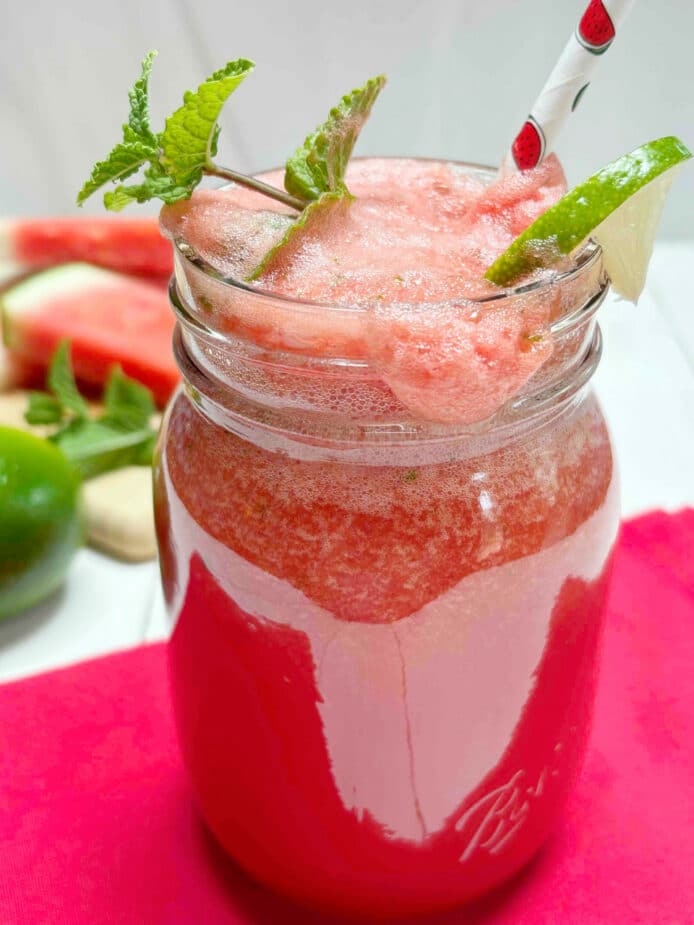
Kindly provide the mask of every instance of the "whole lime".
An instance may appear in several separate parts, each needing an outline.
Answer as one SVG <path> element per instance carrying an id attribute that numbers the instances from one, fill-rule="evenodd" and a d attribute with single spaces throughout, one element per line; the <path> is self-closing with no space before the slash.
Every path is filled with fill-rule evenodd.
<path id="1" fill-rule="evenodd" d="M 41 601 L 61 584 L 71 561 L 84 536 L 80 507 L 80 477 L 58 448 L 48 441 L 16 429 L 0 426 L 0 618 L 6 617 Z"/>

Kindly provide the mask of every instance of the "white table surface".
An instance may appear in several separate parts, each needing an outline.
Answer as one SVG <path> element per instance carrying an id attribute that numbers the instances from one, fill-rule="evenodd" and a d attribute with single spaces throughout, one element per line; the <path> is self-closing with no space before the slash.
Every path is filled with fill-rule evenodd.
<path id="1" fill-rule="evenodd" d="M 694 241 L 658 244 L 645 291 L 637 307 L 611 299 L 601 310 L 601 324 L 605 341 L 604 357 L 594 380 L 613 434 L 621 472 L 624 516 L 631 516 L 653 508 L 675 510 L 694 503 L 694 301 L 690 279 L 694 265 Z M 13 679 L 165 637 L 166 627 L 157 566 L 154 562 L 135 565 L 120 563 L 86 548 L 78 553 L 64 588 L 55 597 L 32 610 L 0 624 L 0 681 Z"/>

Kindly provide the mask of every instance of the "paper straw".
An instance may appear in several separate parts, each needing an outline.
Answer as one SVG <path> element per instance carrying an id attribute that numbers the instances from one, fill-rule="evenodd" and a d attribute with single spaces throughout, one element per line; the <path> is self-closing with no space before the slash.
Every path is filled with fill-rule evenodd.
<path id="1" fill-rule="evenodd" d="M 576 107 L 588 85 L 599 58 L 611 45 L 634 0 L 591 0 L 576 29 L 563 51 L 503 163 L 502 174 L 536 167 L 553 148 L 558 135 L 565 122 Z"/>

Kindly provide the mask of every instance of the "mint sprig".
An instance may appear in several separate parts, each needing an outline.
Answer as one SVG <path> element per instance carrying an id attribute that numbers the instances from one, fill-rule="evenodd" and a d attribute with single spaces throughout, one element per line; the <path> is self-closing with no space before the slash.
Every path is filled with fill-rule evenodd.
<path id="1" fill-rule="evenodd" d="M 79 418 L 86 417 L 89 412 L 89 405 L 78 391 L 70 359 L 70 343 L 66 340 L 61 341 L 54 354 L 48 371 L 47 382 L 48 388 L 59 404 L 63 413 L 70 413 Z"/>
<path id="2" fill-rule="evenodd" d="M 90 175 L 77 196 L 77 202 L 80 206 L 95 192 L 107 183 L 126 179 L 134 174 L 145 164 L 158 160 L 158 138 L 151 130 L 149 121 L 148 83 L 156 51 L 151 51 L 144 58 L 141 68 L 141 75 L 129 92 L 130 108 L 128 122 L 122 126 L 123 140 L 115 145 L 105 160 L 97 162 Z"/>
<path id="3" fill-rule="evenodd" d="M 328 119 L 306 138 L 304 143 L 286 162 L 284 183 L 288 192 L 310 201 L 295 222 L 287 230 L 282 238 L 265 256 L 248 277 L 248 281 L 254 281 L 266 273 L 270 273 L 286 255 L 287 250 L 300 247 L 303 237 L 314 225 L 316 221 L 328 220 L 328 214 L 333 214 L 336 203 L 352 198 L 345 181 L 346 169 L 357 139 L 386 80 L 384 75 L 369 79 L 363 86 L 343 96 L 339 104 L 330 111 Z"/>
<path id="4" fill-rule="evenodd" d="M 182 106 L 166 119 L 164 130 L 159 133 L 152 132 L 149 113 L 149 79 L 156 52 L 150 52 L 143 61 L 140 76 L 129 93 L 130 109 L 128 120 L 122 129 L 123 136 L 104 160 L 98 162 L 77 197 L 78 205 L 109 182 L 117 183 L 116 189 L 105 192 L 104 203 L 107 209 L 117 212 L 132 202 L 140 203 L 157 198 L 168 204 L 188 198 L 205 175 L 221 177 L 251 188 L 297 210 L 299 218 L 250 276 L 251 281 L 266 273 L 286 248 L 300 243 L 302 232 L 338 200 L 351 198 L 345 179 L 346 169 L 357 139 L 385 82 L 382 75 L 370 79 L 361 87 L 344 96 L 330 112 L 327 120 L 316 128 L 287 161 L 285 172 L 285 192 L 256 179 L 215 164 L 220 129 L 218 120 L 226 100 L 255 67 L 251 61 L 241 58 L 216 71 L 194 91 L 185 92 Z M 28 413 L 35 418 L 49 418 L 57 412 L 48 400 L 35 398 Z M 127 185 L 121 182 L 142 169 L 141 182 Z"/>
<path id="5" fill-rule="evenodd" d="M 57 445 L 85 480 L 104 472 L 130 465 L 150 465 L 157 432 L 149 423 L 156 409 L 151 393 L 144 386 L 124 375 L 118 366 L 114 367 L 109 377 L 103 396 L 104 412 L 98 416 L 92 416 L 88 404 L 77 389 L 71 364 L 69 343 L 63 340 L 53 355 L 47 379 L 48 392 L 31 392 L 25 418 L 29 424 L 56 425 L 56 430 L 47 438 Z"/>
<path id="6" fill-rule="evenodd" d="M 40 392 L 32 392 L 29 396 L 29 404 L 24 416 L 26 421 L 31 425 L 46 425 L 57 424 L 61 422 L 63 417 L 63 408 L 60 402 L 52 395 Z"/>
<path id="7" fill-rule="evenodd" d="M 317 221 L 327 220 L 329 214 L 337 207 L 349 204 L 350 198 L 341 192 L 325 192 L 318 199 L 308 204 L 297 219 L 286 231 L 278 243 L 270 250 L 248 278 L 249 282 L 255 281 L 261 276 L 274 271 L 280 263 L 284 261 L 288 253 L 301 246 L 302 240 L 307 232 L 314 227 Z"/>
<path id="8" fill-rule="evenodd" d="M 156 433 L 147 427 L 137 430 L 119 430 L 98 419 L 74 420 L 65 426 L 59 433 L 49 439 L 57 445 L 78 471 L 83 479 L 88 479 L 109 471 L 133 465 L 150 465 L 156 439 Z"/>
<path id="9" fill-rule="evenodd" d="M 154 143 L 146 159 L 149 163 L 142 183 L 128 186 L 121 185 L 104 195 L 104 203 L 109 210 L 118 211 L 132 202 L 144 202 L 156 197 L 168 204 L 189 197 L 205 173 L 220 176 L 220 169 L 211 160 L 216 153 L 220 130 L 217 121 L 226 100 L 253 69 L 255 64 L 245 59 L 237 59 L 214 73 L 193 92 L 188 90 L 184 95 L 184 104 L 166 119 L 164 131 L 155 136 L 151 133 L 147 116 L 148 108 L 148 90 L 146 80 L 138 82 L 130 95 L 131 111 L 129 122 L 124 128 L 125 136 L 141 108 L 145 114 L 144 128 L 150 133 Z M 115 146 L 116 153 L 121 146 Z"/>
<path id="10" fill-rule="evenodd" d="M 343 96 L 338 105 L 331 109 L 328 119 L 306 138 L 304 142 L 287 161 L 284 181 L 286 190 L 291 194 L 305 200 L 314 201 L 327 192 L 349 195 L 345 181 L 345 172 L 356 141 L 386 80 L 385 76 L 380 75 L 370 79 L 362 86 Z"/>
<path id="11" fill-rule="evenodd" d="M 129 93 L 130 106 L 128 120 L 122 127 L 122 138 L 103 160 L 98 161 L 77 196 L 79 206 L 108 183 L 117 184 L 115 189 L 104 192 L 104 204 L 108 210 L 119 211 L 130 203 L 158 199 L 169 204 L 189 197 L 205 175 L 224 178 L 257 191 L 301 212 L 307 202 L 314 201 L 327 192 L 349 195 L 344 179 L 347 164 L 358 136 L 385 81 L 383 76 L 376 77 L 344 97 L 331 111 L 327 120 L 317 128 L 287 162 L 285 176 L 285 191 L 215 163 L 220 129 L 217 121 L 228 98 L 254 68 L 253 62 L 240 58 L 217 70 L 194 91 L 185 92 L 182 106 L 166 119 L 163 131 L 156 134 L 151 128 L 149 110 L 149 80 L 156 51 L 151 51 L 143 59 L 140 76 Z M 141 170 L 140 183 L 122 183 Z"/>
<path id="12" fill-rule="evenodd" d="M 115 366 L 108 379 L 103 395 L 104 413 L 104 420 L 111 425 L 116 425 L 135 430 L 146 428 L 156 409 L 152 394 L 147 388 L 140 383 L 124 375 L 120 367 Z"/>
<path id="13" fill-rule="evenodd" d="M 219 132 L 218 119 L 226 100 L 252 70 L 254 66 L 252 62 L 242 58 L 228 63 L 205 80 L 196 90 L 185 92 L 183 104 L 166 120 L 164 130 L 157 134 L 151 130 L 149 115 L 149 77 L 156 52 L 149 52 L 142 63 L 141 74 L 129 94 L 130 108 L 128 120 L 122 127 L 122 140 L 116 144 L 104 160 L 98 161 L 76 198 L 79 205 L 109 182 L 117 183 L 116 189 L 104 193 L 104 204 L 110 211 L 119 211 L 132 202 L 142 203 L 155 198 L 169 204 L 189 197 L 204 175 L 222 177 L 252 188 L 300 211 L 305 203 L 274 187 L 215 164 L 211 159 L 216 155 Z M 140 183 L 126 185 L 121 182 L 143 169 Z"/>

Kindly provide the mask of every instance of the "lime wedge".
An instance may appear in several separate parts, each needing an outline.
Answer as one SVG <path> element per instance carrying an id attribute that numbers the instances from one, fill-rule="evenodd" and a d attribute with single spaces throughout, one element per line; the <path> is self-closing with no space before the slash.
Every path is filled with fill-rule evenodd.
<path id="1" fill-rule="evenodd" d="M 674 178 L 674 168 L 693 156 L 684 144 L 673 135 L 652 141 L 617 159 L 573 189 L 529 226 L 487 270 L 484 277 L 499 285 L 507 285 L 536 268 L 551 265 L 552 256 L 569 254 L 591 236 L 602 245 L 605 267 L 616 293 L 636 302 L 642 290 L 657 228 L 667 194 Z"/>

